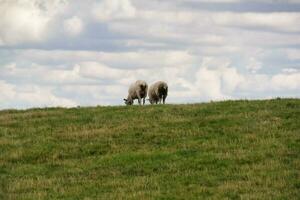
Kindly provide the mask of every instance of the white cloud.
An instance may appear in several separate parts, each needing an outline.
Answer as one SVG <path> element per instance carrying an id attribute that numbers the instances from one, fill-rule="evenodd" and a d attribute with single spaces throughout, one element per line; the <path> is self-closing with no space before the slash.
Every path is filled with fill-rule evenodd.
<path id="1" fill-rule="evenodd" d="M 216 68 L 225 67 L 229 67 L 231 63 L 231 60 L 229 58 L 223 57 L 218 57 L 216 60 L 216 57 L 208 56 L 210 57 L 204 57 L 202 60 L 201 66 L 203 67 L 210 68 Z"/>
<path id="2" fill-rule="evenodd" d="M 67 33 L 72 36 L 76 36 L 80 34 L 83 30 L 83 24 L 82 20 L 78 17 L 76 16 L 74 16 L 70 18 L 65 20 L 64 23 L 64 28 Z"/>
<path id="3" fill-rule="evenodd" d="M 104 0 L 99 3 L 95 4 L 92 12 L 97 19 L 101 21 L 107 21 L 117 19 L 129 19 L 134 17 L 136 13 L 136 9 L 135 8 L 132 4 L 130 0 Z"/>
<path id="4" fill-rule="evenodd" d="M 239 2 L 242 0 L 180 0 L 178 1 L 187 2 L 195 2 L 197 3 L 202 2 L 217 3 L 228 3 Z"/>
<path id="5" fill-rule="evenodd" d="M 51 4 L 47 1 L 29 0 L 2 0 L 0 3 L 0 39 L 1 43 L 7 45 L 11 45 L 28 42 L 36 42 L 43 41 L 48 36 L 48 32 L 49 24 L 54 16 L 61 10 L 65 2 L 59 0 L 51 1 Z"/>
<path id="6" fill-rule="evenodd" d="M 43 77 L 39 78 L 41 81 L 42 82 L 53 84 L 79 84 L 85 82 L 87 82 L 87 80 L 83 80 L 80 76 L 79 71 L 79 67 L 77 66 L 72 67 L 65 69 L 49 69 L 49 67 L 45 66 L 38 66 L 38 67 L 40 70 L 40 76 L 42 76 Z"/>
<path id="7" fill-rule="evenodd" d="M 139 51 L 117 52 L 109 52 L 87 51 L 56 50 L 49 51 L 45 50 L 27 49 L 29 50 L 19 50 L 15 53 L 22 59 L 45 63 L 52 61 L 66 63 L 77 63 L 91 61 L 101 63 L 112 66 L 116 68 L 130 69 L 135 68 L 159 68 L 164 67 L 183 66 L 190 66 L 195 64 L 200 59 L 186 51 L 174 50 Z"/>
<path id="8" fill-rule="evenodd" d="M 122 76 L 126 76 L 126 73 L 125 75 L 124 70 L 116 69 L 111 68 L 102 64 L 103 63 L 91 62 L 82 62 L 84 63 L 80 63 L 76 66 L 78 66 L 80 75 L 87 77 L 93 78 L 104 79 L 117 80 L 121 78 Z"/>
<path id="9" fill-rule="evenodd" d="M 279 31 L 292 32 L 300 32 L 300 13 L 283 12 L 275 13 L 277 12 L 269 13 L 238 13 L 226 12 L 216 13 L 216 14 L 212 15 L 212 18 L 215 23 L 219 25 L 239 27 L 250 28 L 259 28 L 263 30 L 266 29 L 271 29 Z"/>
<path id="10" fill-rule="evenodd" d="M 182 10 L 180 7 L 174 10 L 148 10 L 138 9 L 135 18 L 128 21 L 110 21 L 107 25 L 110 31 L 131 36 L 131 37 L 140 39 L 147 42 L 164 44 L 170 48 L 186 46 L 191 48 L 204 47 L 207 49 L 214 47 L 226 50 L 223 47 L 235 47 L 230 50 L 243 49 L 250 46 L 255 47 L 274 47 L 300 44 L 300 38 L 297 33 L 300 31 L 300 14 L 295 12 L 262 13 L 254 12 L 243 13 L 235 12 L 213 12 L 193 10 Z"/>
<path id="11" fill-rule="evenodd" d="M 281 70 L 283 71 L 281 72 L 288 73 L 295 73 L 299 71 L 300 70 L 298 70 L 294 68 L 285 68 Z"/>
<path id="12" fill-rule="evenodd" d="M 249 59 L 248 66 L 247 64 L 246 69 L 248 69 L 251 73 L 255 73 L 260 69 L 262 68 L 262 63 L 257 60 L 256 58 L 252 57 L 250 57 Z"/>
<path id="13" fill-rule="evenodd" d="M 274 75 L 271 79 L 271 83 L 272 87 L 276 90 L 293 90 L 300 89 L 300 73 L 293 73 L 289 74 L 280 74 Z"/>
<path id="14" fill-rule="evenodd" d="M 166 44 L 162 42 L 149 42 L 139 39 L 129 39 L 125 41 L 121 41 L 120 43 L 121 43 L 128 47 L 137 47 L 154 48 L 161 48 L 166 47 Z"/>
<path id="15" fill-rule="evenodd" d="M 38 41 L 42 40 L 45 35 L 47 26 L 49 19 L 45 16 L 32 4 L 20 4 L 15 5 L 4 2 L 4 6 L 3 3 L 0 8 L 0 23 L 1 29 L 0 36 L 1 40 L 8 44 L 16 44 L 21 42 L 30 41 Z"/>
<path id="16" fill-rule="evenodd" d="M 52 89 L 48 87 L 42 87 L 35 85 L 26 85 L 18 86 L 11 84 L 7 83 L 4 81 L 0 81 L 0 91 L 1 89 L 0 98 L 0 109 L 9 108 L 17 108 L 40 107 L 51 107 L 56 106 L 69 107 L 73 107 L 78 104 L 72 100 L 65 98 L 56 96 L 52 93 Z"/>
<path id="17" fill-rule="evenodd" d="M 58 66 L 47 66 L 39 65 L 34 63 L 28 66 L 21 66 L 14 63 L 9 64 L 4 66 L 0 69 L 0 78 L 7 80 L 16 80 L 19 82 L 24 82 L 30 84 L 50 85 L 69 84 L 73 84 L 88 83 L 95 82 L 90 80 L 86 80 L 80 76 L 79 72 L 79 68 L 76 66 L 72 67 Z"/>
<path id="18" fill-rule="evenodd" d="M 300 60 L 300 50 L 298 49 L 285 49 L 286 54 L 287 52 L 287 57 L 291 60 Z"/>
<path id="19" fill-rule="evenodd" d="M 0 87 L 3 92 L 1 95 L 3 107 L 11 107 L 11 103 L 22 107 L 43 106 L 73 106 L 77 104 L 81 105 L 112 104 L 121 104 L 120 99 L 126 96 L 129 84 L 138 79 L 144 79 L 150 84 L 158 80 L 164 80 L 169 83 L 170 91 L 168 102 L 195 102 L 211 100 L 218 100 L 240 98 L 250 98 L 253 93 L 264 96 L 272 94 L 277 94 L 283 91 L 292 93 L 299 90 L 300 74 L 296 71 L 289 70 L 289 73 L 278 73 L 274 75 L 260 74 L 243 74 L 233 67 L 230 59 L 222 57 L 204 57 L 200 63 L 195 63 L 191 65 L 180 65 L 180 63 L 190 63 L 186 57 L 181 54 L 174 53 L 173 56 L 177 56 L 176 60 L 169 61 L 175 65 L 150 68 L 118 68 L 107 65 L 101 62 L 91 61 L 79 62 L 71 66 L 42 66 L 34 64 L 30 67 L 20 66 L 16 63 L 12 63 L 5 66 L 0 69 L 2 82 Z M 113 63 L 124 55 L 119 53 L 109 53 L 105 58 L 107 63 Z M 10 80 L 19 80 L 22 84 L 17 85 L 9 83 Z M 145 59 L 142 55 L 139 59 Z M 189 58 L 193 61 L 193 56 Z"/>
<path id="20" fill-rule="evenodd" d="M 224 96 L 221 90 L 221 81 L 220 74 L 215 70 L 210 70 L 206 68 L 200 68 L 196 74 L 197 79 L 196 84 L 197 87 L 196 88 L 200 95 L 197 96 L 205 96 L 205 97 L 210 99 L 212 98 L 216 99 L 220 99 L 224 98 Z"/>
<path id="21" fill-rule="evenodd" d="M 236 69 L 232 67 L 224 65 L 216 66 L 212 69 L 208 67 L 203 62 L 204 66 L 200 67 L 196 73 L 196 81 L 194 87 L 195 96 L 206 99 L 206 100 L 211 99 L 217 100 L 222 99 L 226 99 L 233 98 L 235 90 L 244 80 L 244 76 L 238 73 Z"/>
<path id="22" fill-rule="evenodd" d="M 174 1 L 117 0 L 89 1 L 84 3 L 80 1 L 69 2 L 60 0 L 0 0 L 0 46 L 0 72 L 1 88 L 7 92 L 1 94 L 3 98 L 1 105 L 39 106 L 43 104 L 57 105 L 60 100 L 67 105 L 75 105 L 118 104 L 126 94 L 128 86 L 137 79 L 145 79 L 149 84 L 158 80 L 166 80 L 170 87 L 168 102 L 196 102 L 213 99 L 263 97 L 299 94 L 299 47 L 300 43 L 299 30 L 299 12 L 265 12 L 255 11 L 255 7 L 260 5 L 259 1 L 251 2 L 253 12 L 218 12 L 216 8 L 215 12 L 196 7 L 190 8 L 187 4 L 190 0 Z M 244 0 L 213 0 L 220 10 L 227 10 L 228 4 L 223 8 L 224 3 L 234 2 L 241 6 L 249 4 Z M 192 0 L 194 3 L 201 2 L 211 3 L 211 1 Z M 285 10 L 291 6 L 282 1 L 276 1 L 286 5 Z M 40 96 L 48 96 L 53 99 L 48 101 Z M 269 2 L 271 7 L 275 1 L 263 0 L 263 2 Z M 35 97 L 39 103 L 31 102 Z"/>
<path id="23" fill-rule="evenodd" d="M 177 0 L 180 2 L 193 2 L 198 3 L 202 2 L 211 3 L 237 3 L 248 2 L 250 1 L 248 0 Z M 268 3 L 300 3 L 298 0 L 251 0 L 250 2 L 258 2 L 263 3 L 261 2 Z"/>
<path id="24" fill-rule="evenodd" d="M 11 85 L 7 83 L 4 81 L 0 80 L 0 89 L 1 93 L 0 94 L 0 98 L 2 102 L 2 103 L 6 103 L 5 101 L 8 99 L 13 99 L 15 94 L 15 93 L 13 85 Z"/>
<path id="25" fill-rule="evenodd" d="M 245 79 L 244 75 L 240 74 L 237 70 L 236 68 L 232 67 L 229 67 L 225 68 L 220 68 L 221 78 L 223 82 L 222 89 L 226 94 L 229 94 L 233 96 L 235 91 L 241 83 L 245 81 Z"/>

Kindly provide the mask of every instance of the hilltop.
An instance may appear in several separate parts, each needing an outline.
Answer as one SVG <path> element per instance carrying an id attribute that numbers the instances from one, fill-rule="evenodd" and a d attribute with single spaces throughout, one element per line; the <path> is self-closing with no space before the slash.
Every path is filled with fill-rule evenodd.
<path id="1" fill-rule="evenodd" d="M 58 108 L 32 109 L 23 111 L 13 110 L 0 111 L 0 199 L 202 199 L 206 198 L 221 199 L 297 199 L 300 195 L 300 99 L 278 99 L 274 100 L 248 101 L 230 101 L 183 105 L 127 106 L 75 108 L 70 109 Z"/>

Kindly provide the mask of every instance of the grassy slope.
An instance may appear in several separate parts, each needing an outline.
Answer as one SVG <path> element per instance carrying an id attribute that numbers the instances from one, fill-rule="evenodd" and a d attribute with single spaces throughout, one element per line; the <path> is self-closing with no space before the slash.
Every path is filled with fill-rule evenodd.
<path id="1" fill-rule="evenodd" d="M 74 199 L 95 199 L 198 199 L 210 197 L 214 199 L 296 199 L 300 197 L 300 100 L 287 99 L 285 100 L 251 101 L 230 101 L 215 103 L 188 105 L 173 105 L 117 107 L 107 107 L 63 109 L 59 108 L 45 109 L 36 109 L 24 111 L 0 111 L 0 199 L 55 199 L 59 198 Z"/>

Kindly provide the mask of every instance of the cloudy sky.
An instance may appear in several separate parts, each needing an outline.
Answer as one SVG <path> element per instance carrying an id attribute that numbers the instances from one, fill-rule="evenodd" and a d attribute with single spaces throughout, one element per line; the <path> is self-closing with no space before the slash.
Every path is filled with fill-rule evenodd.
<path id="1" fill-rule="evenodd" d="M 144 79 L 150 84 L 158 80 L 165 80 L 169 85 L 168 103 L 187 103 L 229 99 L 259 99 L 277 97 L 300 97 L 300 0 L 127 0 L 0 0 L 0 109 L 54 106 L 75 106 L 114 105 L 123 104 L 122 99 L 126 97 L 128 85 L 138 79 Z"/>

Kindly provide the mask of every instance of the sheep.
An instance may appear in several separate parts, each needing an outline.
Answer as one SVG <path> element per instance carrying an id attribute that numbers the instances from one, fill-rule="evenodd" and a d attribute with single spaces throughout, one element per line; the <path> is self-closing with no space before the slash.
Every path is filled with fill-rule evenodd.
<path id="1" fill-rule="evenodd" d="M 128 90 L 128 95 L 127 99 L 124 99 L 126 105 L 132 105 L 134 103 L 134 99 L 138 99 L 139 105 L 141 105 L 141 101 L 143 98 L 143 106 L 145 103 L 145 99 L 147 95 L 148 88 L 148 84 L 145 81 L 141 80 L 137 80 L 136 82 L 131 84 Z"/>
<path id="2" fill-rule="evenodd" d="M 152 104 L 156 103 L 157 105 L 158 101 L 160 104 L 162 99 L 163 100 L 163 104 L 165 104 L 165 100 L 168 94 L 168 87 L 167 83 L 166 83 L 162 81 L 158 81 L 150 86 L 148 93 L 150 103 Z"/>

